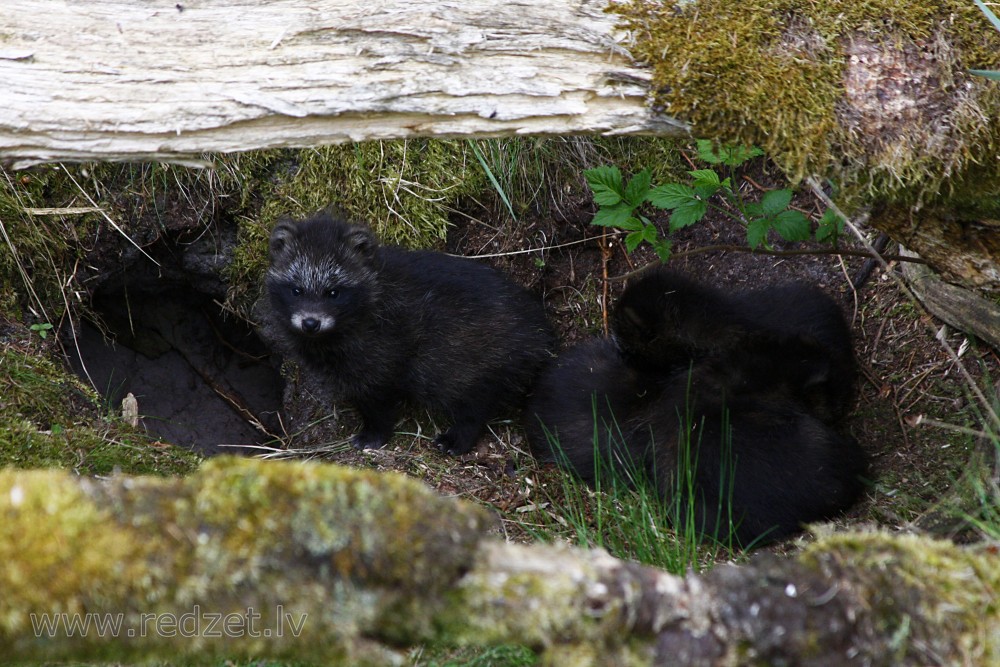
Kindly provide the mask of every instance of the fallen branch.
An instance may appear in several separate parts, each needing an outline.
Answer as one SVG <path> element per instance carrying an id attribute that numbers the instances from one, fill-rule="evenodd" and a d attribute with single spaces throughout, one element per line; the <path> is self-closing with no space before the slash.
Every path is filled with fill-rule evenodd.
<path id="1" fill-rule="evenodd" d="M 282 0 L 225 0 L 214 2 L 137 3 L 126 0 L 79 0 L 70 5 L 43 0 L 25 0 L 4 13 L 0 74 L 6 96 L 0 108 L 0 159 L 19 167 L 47 161 L 114 160 L 154 160 L 201 165 L 200 154 L 409 137 L 490 137 L 523 134 L 685 134 L 685 125 L 646 108 L 649 73 L 630 61 L 603 1 L 494 2 L 485 0 L 437 3 Z"/>

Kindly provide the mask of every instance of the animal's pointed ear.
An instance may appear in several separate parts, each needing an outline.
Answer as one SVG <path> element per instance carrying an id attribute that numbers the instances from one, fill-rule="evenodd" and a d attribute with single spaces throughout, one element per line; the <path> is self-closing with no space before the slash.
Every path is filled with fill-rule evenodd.
<path id="1" fill-rule="evenodd" d="M 294 221 L 288 218 L 280 218 L 272 231 L 270 238 L 269 251 L 272 262 L 281 256 L 295 235 L 295 225 Z"/>
<path id="2" fill-rule="evenodd" d="M 368 227 L 359 225 L 352 225 L 345 236 L 345 241 L 347 245 L 361 255 L 367 257 L 372 255 L 378 246 L 378 241 L 374 234 Z"/>

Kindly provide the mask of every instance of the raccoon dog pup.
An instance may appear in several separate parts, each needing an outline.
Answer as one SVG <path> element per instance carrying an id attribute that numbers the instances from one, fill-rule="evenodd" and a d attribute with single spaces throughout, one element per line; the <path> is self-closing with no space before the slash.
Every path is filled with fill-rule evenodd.
<path id="1" fill-rule="evenodd" d="M 733 525 L 736 539 L 744 546 L 785 536 L 800 529 L 802 523 L 829 518 L 851 506 L 863 489 L 861 478 L 867 468 L 866 457 L 855 440 L 834 428 L 847 409 L 853 392 L 854 368 L 847 327 L 836 305 L 819 291 L 793 287 L 770 288 L 735 299 L 662 269 L 629 284 L 613 313 L 614 340 L 591 340 L 566 351 L 540 378 L 527 413 L 528 440 L 536 457 L 565 465 L 592 484 L 599 471 L 652 481 L 664 501 L 677 497 L 681 511 L 691 510 L 700 532 L 724 537 Z M 830 321 L 794 314 L 780 315 L 781 309 L 830 315 Z M 786 294 L 795 294 L 806 303 L 784 301 Z"/>
<path id="2" fill-rule="evenodd" d="M 794 283 L 729 294 L 663 268 L 658 268 L 630 284 L 617 304 L 613 317 L 614 330 L 624 355 L 631 364 L 668 373 L 688 368 L 691 362 L 718 357 L 735 356 L 738 348 L 752 339 L 759 353 L 758 374 L 741 373 L 742 381 L 768 382 L 768 356 L 781 357 L 779 352 L 763 353 L 766 339 L 787 343 L 797 338 L 803 343 L 797 349 L 806 355 L 797 361 L 801 377 L 797 389 L 806 395 L 811 412 L 828 423 L 834 423 L 844 418 L 855 401 L 857 368 L 847 323 L 839 306 L 826 294 L 814 286 Z M 786 381 L 795 362 L 785 359 L 775 372 Z M 752 356 L 740 362 L 745 368 L 754 362 Z"/>
<path id="3" fill-rule="evenodd" d="M 357 448 L 381 448 L 391 436 L 403 402 L 411 402 L 442 414 L 452 425 L 436 438 L 439 449 L 455 456 L 470 451 L 489 420 L 520 404 L 545 360 L 551 358 L 554 337 L 539 300 L 494 269 L 474 261 L 430 251 L 412 251 L 380 245 L 368 227 L 351 224 L 325 213 L 300 221 L 281 220 L 272 232 L 266 285 L 269 304 L 267 324 L 277 332 L 278 345 L 288 355 L 323 377 L 335 397 L 355 405 L 364 425 L 353 441 Z"/>

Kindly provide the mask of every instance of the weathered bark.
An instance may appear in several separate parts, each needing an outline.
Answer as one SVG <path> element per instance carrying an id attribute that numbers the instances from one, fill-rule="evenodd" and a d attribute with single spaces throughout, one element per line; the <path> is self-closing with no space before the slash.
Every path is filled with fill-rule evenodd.
<path id="1" fill-rule="evenodd" d="M 930 209 L 913 212 L 895 209 L 889 209 L 872 216 L 872 223 L 903 245 L 918 254 L 951 281 L 989 292 L 1000 293 L 1000 220 L 982 217 L 973 219 L 939 209 Z"/>
<path id="2" fill-rule="evenodd" d="M 878 534 L 829 536 L 793 560 L 767 557 L 743 566 L 722 566 L 704 576 L 679 577 L 614 559 L 599 551 L 504 544 L 489 535 L 487 512 L 470 504 L 443 499 L 408 478 L 316 464 L 267 463 L 223 457 L 186 479 L 116 478 L 104 483 L 53 471 L 0 473 L 0 654 L 12 660 L 115 660 L 220 656 L 288 657 L 322 660 L 327 664 L 399 664 L 402 646 L 427 642 L 520 643 L 540 649 L 548 665 L 912 664 L 994 664 L 1000 657 L 997 555 L 960 549 L 949 543 Z M 76 614 L 92 623 L 88 632 L 68 633 L 65 625 L 41 632 L 41 618 L 65 624 Z M 97 632 L 97 620 L 116 618 L 122 625 Z"/>
<path id="3" fill-rule="evenodd" d="M 285 0 L 234 0 L 136 3 L 128 0 L 27 0 L 3 5 L 0 35 L 0 159 L 19 167 L 54 160 L 152 160 L 190 162 L 200 153 L 418 136 L 471 137 L 542 133 L 680 134 L 683 124 L 652 114 L 645 106 L 649 73 L 635 66 L 614 35 L 615 16 L 604 13 L 602 0 L 561 0 L 541 2 L 470 0 L 437 3 Z"/>
<path id="4" fill-rule="evenodd" d="M 988 299 L 969 289 L 946 282 L 928 266 L 914 263 L 905 262 L 902 267 L 904 276 L 909 283 L 913 291 L 931 314 L 959 330 L 973 335 L 995 349 L 1000 350 L 1000 299 Z"/>

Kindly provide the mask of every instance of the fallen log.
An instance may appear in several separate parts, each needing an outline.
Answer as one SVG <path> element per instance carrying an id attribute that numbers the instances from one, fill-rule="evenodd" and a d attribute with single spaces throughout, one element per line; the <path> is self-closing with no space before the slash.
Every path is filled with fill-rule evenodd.
<path id="1" fill-rule="evenodd" d="M 328 664 L 402 664 L 405 646 L 440 643 L 520 643 L 540 651 L 547 665 L 889 664 L 995 664 L 1000 657 L 1000 570 L 995 549 L 964 549 L 943 541 L 882 533 L 829 535 L 792 558 L 764 557 L 681 577 L 612 558 L 603 552 L 542 545 L 505 544 L 490 533 L 491 518 L 482 507 L 439 497 L 416 480 L 328 465 L 217 458 L 184 480 L 118 477 L 101 482 L 58 471 L 0 471 L 0 654 L 22 662 L 63 660 L 114 661 L 254 656 L 324 661 Z"/>

